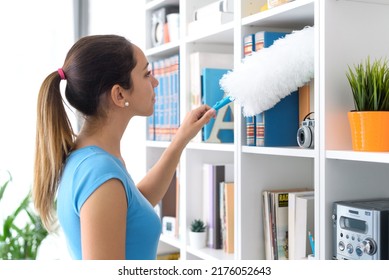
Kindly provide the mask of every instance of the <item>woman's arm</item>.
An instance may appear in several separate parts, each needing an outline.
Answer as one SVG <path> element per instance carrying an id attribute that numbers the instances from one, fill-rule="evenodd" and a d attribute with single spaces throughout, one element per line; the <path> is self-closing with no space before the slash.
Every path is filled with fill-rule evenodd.
<path id="1" fill-rule="evenodd" d="M 165 194 L 168 188 L 178 164 L 183 150 L 188 143 L 215 114 L 215 110 L 206 105 L 202 105 L 188 113 L 168 148 L 164 152 L 158 162 L 152 167 L 144 178 L 139 182 L 137 186 L 142 193 L 149 201 L 154 206 L 159 202 Z"/>
<path id="2" fill-rule="evenodd" d="M 122 182 L 116 179 L 111 179 L 106 182 L 96 189 L 93 193 L 85 202 L 81 208 L 80 213 L 81 233 L 82 255 L 82 259 L 103 260 L 125 260 L 126 221 L 127 213 L 127 197 Z"/>

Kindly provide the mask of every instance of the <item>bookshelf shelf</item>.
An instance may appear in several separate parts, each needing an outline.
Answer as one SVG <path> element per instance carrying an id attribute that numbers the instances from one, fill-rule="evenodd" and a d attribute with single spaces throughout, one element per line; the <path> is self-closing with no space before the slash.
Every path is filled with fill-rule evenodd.
<path id="1" fill-rule="evenodd" d="M 245 26 L 249 25 L 254 26 L 277 28 L 300 28 L 305 25 L 313 25 L 314 21 L 314 0 L 301 0 L 297 1 L 294 1 L 277 7 L 266 11 L 245 17 L 242 20 L 242 25 Z"/>
<path id="2" fill-rule="evenodd" d="M 258 12 L 267 0 L 234 0 L 234 21 L 218 26 L 208 26 L 200 34 L 188 36 L 188 27 L 195 9 L 217 0 L 155 0 L 146 2 L 146 27 L 150 27 L 150 17 L 153 10 L 169 4 L 180 4 L 181 38 L 179 42 L 151 48 L 151 39 L 146 40 L 146 54 L 152 62 L 178 53 L 180 58 L 180 115 L 181 121 L 191 106 L 190 67 L 190 55 L 195 52 L 229 53 L 235 65 L 241 62 L 243 53 L 243 36 L 263 30 L 275 31 L 298 30 L 308 26 L 315 26 L 314 46 L 315 50 L 314 66 L 315 72 L 312 86 L 310 110 L 315 111 L 315 149 L 304 149 L 297 147 L 262 147 L 246 146 L 246 123 L 238 103 L 234 106 L 234 144 L 189 143 L 182 155 L 179 168 L 179 240 L 162 235 L 161 242 L 180 249 L 181 259 L 230 260 L 265 259 L 265 250 L 261 195 L 265 189 L 308 187 L 315 190 L 315 255 L 318 260 L 332 259 L 332 226 L 330 222 L 332 203 L 339 200 L 379 197 L 389 197 L 388 182 L 389 153 L 368 153 L 352 151 L 347 113 L 353 106 L 352 96 L 345 74 L 347 67 L 369 56 L 388 57 L 389 36 L 381 36 L 387 33 L 386 26 L 389 26 L 389 6 L 386 0 L 297 0 L 263 12 Z M 188 245 L 186 236 L 190 222 L 203 214 L 204 207 L 202 168 L 206 164 L 232 164 L 235 196 L 234 254 L 227 254 L 223 251 L 207 248 L 198 251 Z M 146 141 L 146 169 L 153 166 L 170 142 Z M 361 40 L 361 34 L 369 33 L 369 40 Z"/>
<path id="3" fill-rule="evenodd" d="M 192 35 L 188 35 L 185 40 L 188 43 L 194 42 L 199 43 L 215 43 L 213 42 L 222 43 L 227 43 L 231 44 L 233 42 L 234 28 L 233 22 L 229 22 L 224 24 L 220 26 L 214 27 L 210 26 L 207 30 L 202 30 L 201 33 Z"/>
<path id="4" fill-rule="evenodd" d="M 167 148 L 170 143 L 171 142 L 165 141 L 146 141 L 146 147 L 161 148 Z"/>
<path id="5" fill-rule="evenodd" d="M 181 247 L 181 241 L 177 238 L 163 234 L 162 234 L 160 238 L 160 242 L 161 241 L 165 243 L 174 247 L 179 248 Z"/>
<path id="6" fill-rule="evenodd" d="M 148 49 L 145 51 L 145 55 L 149 57 L 156 57 L 158 58 L 163 57 L 170 56 L 174 54 L 178 53 L 179 49 L 179 43 L 177 42 L 170 42 L 168 43 L 163 45 Z"/>
<path id="7" fill-rule="evenodd" d="M 243 146 L 242 149 L 242 153 L 257 154 L 269 155 L 282 156 L 303 157 L 309 158 L 313 158 L 315 157 L 315 153 L 316 151 L 312 149 L 303 149 L 299 147 L 288 147 L 284 148 L 274 147 L 276 148 L 270 147 L 261 147 Z"/>
<path id="8" fill-rule="evenodd" d="M 343 150 L 329 150 L 327 151 L 326 152 L 326 158 L 329 159 L 341 160 L 358 161 L 368 162 L 381 163 L 385 163 L 385 164 L 389 163 L 389 153 L 366 152 L 359 152 Z"/>
<path id="9" fill-rule="evenodd" d="M 195 249 L 189 246 L 188 245 L 186 249 L 189 254 L 190 254 L 204 260 L 233 260 L 234 258 L 234 254 L 227 254 L 222 251 L 224 250 L 219 249 L 217 250 L 208 248 L 200 249 Z"/>
<path id="10" fill-rule="evenodd" d="M 152 10 L 160 8 L 167 5 L 177 5 L 179 4 L 179 0 L 152 0 L 150 1 L 146 1 L 145 10 Z"/>
<path id="11" fill-rule="evenodd" d="M 207 143 L 195 143 L 191 142 L 187 147 L 187 149 L 197 150 L 214 151 L 230 152 L 234 152 L 235 147 L 234 146 L 233 144 L 227 144 Z"/>

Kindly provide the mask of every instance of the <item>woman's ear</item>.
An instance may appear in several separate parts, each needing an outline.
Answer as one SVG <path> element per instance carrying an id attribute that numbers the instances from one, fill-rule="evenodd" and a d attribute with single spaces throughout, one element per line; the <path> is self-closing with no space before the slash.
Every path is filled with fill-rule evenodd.
<path id="1" fill-rule="evenodd" d="M 114 85 L 111 90 L 110 97 L 114 105 L 121 107 L 125 107 L 126 101 L 125 97 L 124 96 L 124 91 L 125 91 L 122 87 L 118 85 Z"/>

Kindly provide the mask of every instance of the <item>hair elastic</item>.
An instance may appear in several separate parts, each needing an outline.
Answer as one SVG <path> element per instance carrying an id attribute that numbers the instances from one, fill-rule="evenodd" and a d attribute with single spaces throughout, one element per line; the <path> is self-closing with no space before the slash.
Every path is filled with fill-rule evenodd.
<path id="1" fill-rule="evenodd" d="M 61 79 L 62 80 L 66 80 L 66 77 L 64 72 L 62 68 L 59 68 L 58 71 L 59 75 Z"/>

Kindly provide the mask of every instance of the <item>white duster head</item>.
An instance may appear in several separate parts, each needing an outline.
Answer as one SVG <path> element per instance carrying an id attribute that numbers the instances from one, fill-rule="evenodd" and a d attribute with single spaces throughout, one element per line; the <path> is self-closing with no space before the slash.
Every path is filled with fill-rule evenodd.
<path id="1" fill-rule="evenodd" d="M 230 96 L 235 99 L 243 108 L 243 114 L 246 116 L 253 116 L 273 107 L 282 99 L 308 82 L 314 77 L 314 27 L 305 27 L 304 29 L 292 32 L 283 38 L 277 40 L 269 47 L 253 53 L 245 58 L 234 70 L 229 72 L 222 77 L 220 81 L 221 88 Z"/>

